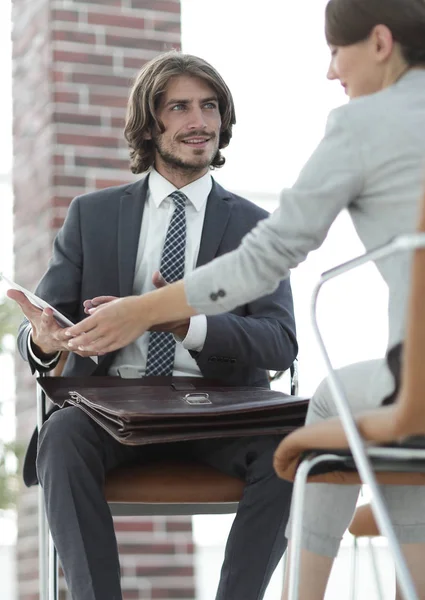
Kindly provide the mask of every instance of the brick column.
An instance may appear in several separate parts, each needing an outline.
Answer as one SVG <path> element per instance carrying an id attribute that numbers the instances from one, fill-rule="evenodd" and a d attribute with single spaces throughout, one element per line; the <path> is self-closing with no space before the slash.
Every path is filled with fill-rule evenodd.
<path id="1" fill-rule="evenodd" d="M 16 279 L 26 287 L 33 288 L 46 267 L 54 235 L 62 223 L 71 199 L 84 192 L 130 181 L 132 177 L 128 167 L 128 152 L 122 135 L 127 97 L 132 78 L 145 61 L 162 51 L 180 47 L 180 0 L 13 0 L 14 191 Z M 193 549 L 190 518 L 156 518 L 118 520 L 116 526 L 122 563 L 124 598 L 163 599 L 194 598 Z M 22 490 L 19 506 L 18 569 L 20 600 L 36 600 L 37 596 L 37 495 L 35 489 Z M 17 360 L 17 428 L 19 442 L 26 443 L 36 422 L 34 381 L 25 365 Z"/>

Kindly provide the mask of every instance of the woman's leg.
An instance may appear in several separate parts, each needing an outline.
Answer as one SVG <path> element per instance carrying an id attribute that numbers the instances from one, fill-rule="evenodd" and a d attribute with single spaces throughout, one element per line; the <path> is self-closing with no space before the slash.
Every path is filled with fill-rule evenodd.
<path id="1" fill-rule="evenodd" d="M 350 522 L 354 512 L 360 487 L 356 485 L 351 486 L 327 484 L 308 484 L 303 515 L 302 546 L 300 568 L 300 600 L 323 600 L 333 561 L 338 551 L 341 539 Z M 351 365 L 340 370 L 338 374 L 345 390 L 348 401 L 354 413 L 379 405 L 384 397 L 392 391 L 393 381 L 383 362 L 378 360 Z M 324 420 L 337 414 L 327 380 L 324 380 L 317 390 L 311 401 L 306 422 L 308 424 Z M 286 573 L 284 587 L 283 600 L 288 600 L 288 577 Z M 290 541 L 290 525 L 286 534 Z M 289 540 L 288 554 L 292 546 Z"/>
<path id="2" fill-rule="evenodd" d="M 416 590 L 420 599 L 425 598 L 425 544 L 419 543 L 415 544 L 402 544 L 402 550 L 404 555 L 410 572 L 416 586 Z M 396 600 L 405 600 L 397 585 Z"/>

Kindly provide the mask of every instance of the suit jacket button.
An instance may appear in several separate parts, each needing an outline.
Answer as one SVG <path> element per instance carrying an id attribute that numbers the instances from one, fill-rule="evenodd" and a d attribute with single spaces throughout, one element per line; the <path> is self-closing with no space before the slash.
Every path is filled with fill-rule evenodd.
<path id="1" fill-rule="evenodd" d="M 226 296 L 226 292 L 222 289 L 221 288 L 218 292 L 218 296 L 220 297 L 224 297 Z"/>
<path id="2" fill-rule="evenodd" d="M 215 293 L 211 293 L 210 295 L 210 299 L 213 301 L 217 301 L 218 297 L 219 296 Z"/>

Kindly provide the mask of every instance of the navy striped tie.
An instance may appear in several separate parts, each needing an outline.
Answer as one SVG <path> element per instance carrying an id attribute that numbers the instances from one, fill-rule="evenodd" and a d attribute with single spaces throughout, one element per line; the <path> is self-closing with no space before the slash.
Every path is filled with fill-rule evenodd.
<path id="1" fill-rule="evenodd" d="M 169 197 L 173 200 L 175 207 L 167 232 L 161 259 L 160 270 L 162 277 L 169 283 L 182 279 L 184 275 L 185 265 L 186 235 L 186 216 L 185 209 L 187 198 L 181 191 L 175 191 Z M 175 347 L 176 343 L 173 334 L 165 332 L 150 332 L 145 375 L 172 375 L 174 365 Z"/>

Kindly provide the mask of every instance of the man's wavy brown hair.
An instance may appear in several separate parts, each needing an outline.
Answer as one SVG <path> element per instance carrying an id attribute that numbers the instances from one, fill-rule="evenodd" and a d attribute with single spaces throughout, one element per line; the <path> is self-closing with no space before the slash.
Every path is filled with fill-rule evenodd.
<path id="1" fill-rule="evenodd" d="M 146 134 L 158 131 L 164 133 L 164 126 L 159 120 L 156 115 L 162 96 L 166 90 L 169 80 L 173 77 L 184 75 L 201 79 L 211 87 L 216 93 L 222 122 L 219 140 L 219 149 L 211 162 L 211 167 L 221 167 L 226 161 L 219 150 L 228 146 L 232 135 L 232 128 L 236 121 L 234 103 L 230 90 L 220 75 L 211 65 L 201 58 L 175 51 L 171 51 L 161 55 L 148 62 L 141 70 L 135 80 L 129 99 L 124 134 L 130 149 L 130 161 L 131 171 L 136 174 L 145 172 L 154 165 L 155 147 L 152 139 L 146 139 Z"/>

